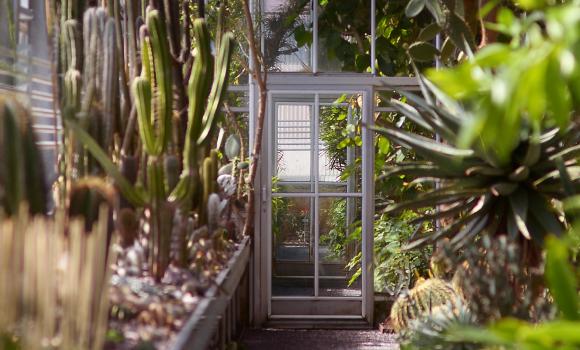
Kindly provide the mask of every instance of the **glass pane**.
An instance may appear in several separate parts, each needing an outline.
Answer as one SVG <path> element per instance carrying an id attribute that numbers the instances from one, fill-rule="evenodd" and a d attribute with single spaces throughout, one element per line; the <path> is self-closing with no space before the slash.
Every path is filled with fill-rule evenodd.
<path id="1" fill-rule="evenodd" d="M 269 71 L 288 72 L 312 72 L 311 64 L 312 25 L 310 1 L 304 0 L 264 0 L 264 16 L 263 21 L 265 42 L 264 40 L 265 63 Z"/>
<path id="2" fill-rule="evenodd" d="M 313 251 L 314 243 L 312 209 L 314 202 L 314 198 L 291 198 L 273 197 L 272 203 L 272 296 L 314 296 L 314 260 Z"/>
<path id="3" fill-rule="evenodd" d="M 345 1 L 339 1 L 317 0 L 319 4 L 318 11 L 318 72 L 370 72 L 370 64 L 371 10 L 371 0 Z"/>
<path id="4" fill-rule="evenodd" d="M 343 198 L 335 197 L 319 198 L 320 211 L 319 218 L 319 296 L 361 296 L 361 277 L 356 278 L 360 265 L 360 254 L 361 250 L 360 237 L 361 199 L 351 197 Z"/>
<path id="5" fill-rule="evenodd" d="M 319 138 L 319 192 L 360 192 L 361 188 L 362 138 L 361 134 L 362 98 L 357 94 L 343 94 L 341 95 L 320 95 L 320 109 L 319 115 L 320 119 Z"/>
<path id="6" fill-rule="evenodd" d="M 313 134 L 313 110 L 314 100 L 312 96 L 304 97 L 297 96 L 293 100 L 291 96 L 284 96 L 284 102 L 274 102 L 275 116 L 274 128 L 273 177 L 273 192 L 302 192 L 309 193 L 314 191 L 314 183 L 312 175 L 312 154 L 313 148 L 312 144 Z"/>

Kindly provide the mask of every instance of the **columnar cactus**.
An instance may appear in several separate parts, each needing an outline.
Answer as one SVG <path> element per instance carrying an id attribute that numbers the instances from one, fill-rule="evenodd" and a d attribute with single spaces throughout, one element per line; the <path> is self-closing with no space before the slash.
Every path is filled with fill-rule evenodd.
<path id="1" fill-rule="evenodd" d="M 161 22 L 158 10 L 148 11 L 146 25 L 141 28 L 141 40 L 143 63 L 141 76 L 135 79 L 132 86 L 138 117 L 139 133 L 145 149 L 149 156 L 160 156 L 166 148 L 171 135 L 172 98 L 171 65 L 165 31 L 165 26 Z M 154 133 L 156 128 L 159 133 Z"/>
<path id="2" fill-rule="evenodd" d="M 121 61 L 116 22 L 106 14 L 106 10 L 92 8 L 86 11 L 83 20 L 83 44 L 79 46 L 76 21 L 66 16 L 67 31 L 62 33 L 62 66 L 77 72 L 68 74 L 63 109 L 70 112 L 63 114 L 67 130 L 72 130 L 71 139 L 79 139 L 87 151 L 114 180 L 127 203 L 121 205 L 142 208 L 149 225 L 149 253 L 151 273 L 157 280 L 161 279 L 169 262 L 172 226 L 175 221 L 186 223 L 197 212 L 198 223 L 207 224 L 208 198 L 218 191 L 216 179 L 219 162 L 217 151 L 209 151 L 217 128 L 219 108 L 226 89 L 233 39 L 232 34 L 225 34 L 220 40 L 215 62 L 211 50 L 211 38 L 204 19 L 198 19 L 193 24 L 193 34 L 198 47 L 188 84 L 187 125 L 182 149 L 172 136 L 175 120 L 180 111 L 174 111 L 174 84 L 176 60 L 170 56 L 171 33 L 167 33 L 165 19 L 157 9 L 149 7 L 145 13 L 146 22 L 140 27 L 141 73 L 130 83 L 139 137 L 133 144 L 141 143 L 143 151 L 140 162 L 123 147 L 122 159 L 133 159 L 132 165 L 141 164 L 138 175 L 122 161 L 121 168 L 112 159 L 119 159 L 113 140 L 113 134 L 126 116 L 119 116 L 118 96 L 124 85 L 119 75 L 125 72 L 118 67 Z M 85 54 L 84 72 L 78 70 L 82 50 Z M 183 262 L 187 253 L 182 248 L 175 260 Z M 82 169 L 76 172 L 81 176 L 93 173 L 95 169 Z M 179 209 L 181 220 L 174 220 Z M 133 133 L 127 132 L 124 137 L 131 137 Z"/>
<path id="3" fill-rule="evenodd" d="M 31 126 L 30 116 L 26 110 L 13 99 L 0 96 L 0 205 L 7 215 L 16 214 L 23 202 L 28 202 L 29 210 L 32 214 L 44 214 L 46 210 L 46 202 L 49 195 L 44 181 L 42 161 Z"/>

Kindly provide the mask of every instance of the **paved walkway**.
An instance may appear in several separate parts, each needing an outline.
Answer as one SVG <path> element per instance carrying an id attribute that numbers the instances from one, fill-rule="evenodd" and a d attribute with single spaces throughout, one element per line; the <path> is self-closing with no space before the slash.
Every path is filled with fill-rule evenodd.
<path id="1" fill-rule="evenodd" d="M 241 341 L 241 349 L 246 350 L 324 350 L 328 349 L 337 350 L 398 350 L 399 348 L 395 340 L 395 335 L 391 334 L 382 334 L 377 330 L 299 330 L 277 329 L 263 329 L 255 330 L 249 329 L 244 332 Z"/>

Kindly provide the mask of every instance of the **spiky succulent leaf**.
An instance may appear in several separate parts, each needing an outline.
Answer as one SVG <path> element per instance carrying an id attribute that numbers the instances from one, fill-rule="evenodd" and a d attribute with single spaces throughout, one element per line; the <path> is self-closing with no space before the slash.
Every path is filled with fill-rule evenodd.
<path id="1" fill-rule="evenodd" d="M 509 160 L 500 163 L 497 158 L 480 139 L 466 148 L 459 147 L 462 143 L 460 134 L 473 119 L 465 108 L 445 94 L 419 74 L 418 79 L 423 98 L 411 93 L 401 92 L 412 105 L 392 99 L 391 105 L 399 112 L 429 131 L 439 133 L 442 142 L 409 132 L 390 124 L 373 127 L 376 132 L 396 143 L 415 152 L 420 160 L 387 167 L 379 179 L 400 175 L 410 185 L 439 182 L 438 188 L 431 189 L 414 199 L 390 205 L 385 208 L 385 212 L 394 212 L 406 209 L 421 211 L 438 207 L 440 213 L 426 215 L 425 219 L 440 219 L 453 220 L 452 224 L 427 232 L 421 232 L 413 238 L 406 248 L 412 248 L 433 242 L 446 236 L 457 248 L 482 233 L 494 234 L 508 232 L 514 235 L 520 234 L 541 244 L 548 233 L 561 234 L 564 226 L 559 218 L 560 214 L 553 205 L 553 199 L 561 199 L 580 190 L 580 168 L 576 160 L 580 152 L 576 139 L 572 136 L 579 132 L 579 126 L 574 124 L 566 129 L 527 130 L 521 133 L 521 137 Z"/>
<path id="2" fill-rule="evenodd" d="M 65 125 L 73 131 L 77 137 L 91 154 L 100 164 L 103 168 L 115 181 L 121 192 L 128 201 L 135 206 L 140 207 L 146 204 L 146 196 L 131 184 L 122 174 L 114 163 L 110 159 L 108 155 L 88 133 L 76 122 L 70 119 L 65 119 Z"/>

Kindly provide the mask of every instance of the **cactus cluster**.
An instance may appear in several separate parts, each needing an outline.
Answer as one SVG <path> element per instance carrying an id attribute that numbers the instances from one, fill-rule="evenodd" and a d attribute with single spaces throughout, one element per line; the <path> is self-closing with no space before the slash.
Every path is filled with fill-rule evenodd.
<path id="1" fill-rule="evenodd" d="M 481 323 L 492 322 L 505 317 L 513 317 L 524 320 L 537 321 L 550 317 L 552 310 L 544 288 L 542 263 L 533 268 L 522 266 L 523 255 L 517 241 L 503 235 L 493 239 L 484 235 L 477 243 L 464 250 L 460 258 L 452 252 L 450 247 L 445 247 L 444 253 L 457 267 L 452 282 L 455 288 L 467 301 L 470 309 Z"/>
<path id="2" fill-rule="evenodd" d="M 391 322 L 395 331 L 398 332 L 404 331 L 414 320 L 418 320 L 427 316 L 437 309 L 444 305 L 455 305 L 460 299 L 459 295 L 454 289 L 450 283 L 440 279 L 434 278 L 425 280 L 419 280 L 413 289 L 409 290 L 408 294 L 403 294 L 399 296 L 393 305 L 391 311 Z"/>
<path id="3" fill-rule="evenodd" d="M 124 51 L 119 49 L 119 21 L 114 3 L 105 8 L 88 8 L 84 13 L 82 21 L 82 36 L 78 20 L 71 13 L 81 16 L 79 9 L 69 11 L 70 4 L 63 0 L 60 42 L 60 66 L 63 73 L 62 107 L 66 133 L 65 144 L 65 187 L 70 192 L 71 184 L 85 176 L 105 173 L 113 179 L 122 196 L 119 202 L 125 218 L 139 216 L 146 220 L 150 274 L 157 279 L 161 279 L 171 259 L 181 265 L 187 261 L 186 241 L 187 233 L 172 226 L 184 228 L 191 217 L 196 218 L 197 225 L 205 225 L 220 215 L 207 208 L 210 195 L 219 192 L 217 180 L 220 163 L 217 150 L 211 148 L 218 126 L 220 106 L 227 86 L 228 71 L 233 43 L 232 35 L 227 33 L 218 39 L 219 46 L 215 59 L 212 54 L 210 34 L 204 19 L 196 19 L 191 26 L 197 54 L 192 60 L 191 73 L 187 75 L 186 62 L 179 61 L 173 56 L 172 39 L 163 10 L 148 6 L 143 12 L 145 20 L 137 19 L 135 25 L 140 24 L 138 41 L 139 57 L 140 74 L 124 84 L 125 68 L 121 67 Z M 182 80 L 187 82 L 184 113 L 178 109 L 183 102 L 176 90 Z M 126 87 L 130 90 L 130 98 L 119 99 Z M 123 113 L 128 110 L 133 110 L 135 123 Z M 136 124 L 137 134 L 126 130 L 121 136 L 121 131 Z M 127 227 L 118 227 L 119 232 L 132 232 Z M 130 109 L 119 104 L 133 104 Z M 182 113 L 185 118 L 185 125 L 180 119 Z M 64 197 L 70 203 L 70 193 Z"/>

